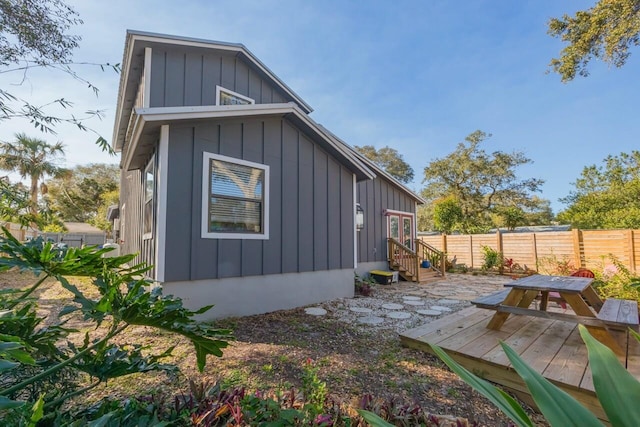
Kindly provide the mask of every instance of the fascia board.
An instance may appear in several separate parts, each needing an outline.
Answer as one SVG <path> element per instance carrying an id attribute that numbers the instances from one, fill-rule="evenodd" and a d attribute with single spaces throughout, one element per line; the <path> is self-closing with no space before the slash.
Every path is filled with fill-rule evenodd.
<path id="1" fill-rule="evenodd" d="M 112 139 L 112 147 L 115 151 L 119 151 L 122 147 L 122 145 L 118 143 L 119 130 L 122 118 L 125 98 L 126 83 L 129 79 L 131 58 L 133 53 L 133 39 L 128 33 L 127 35 L 122 64 L 122 71 L 119 85 L 118 96 L 116 102 L 117 103 L 116 114 Z"/>
<path id="2" fill-rule="evenodd" d="M 262 115 L 270 115 L 287 114 L 291 112 L 291 106 L 280 104 L 248 104 L 250 105 L 227 106 L 207 106 L 185 107 L 163 107 L 141 108 L 136 109 L 136 113 L 144 117 L 145 121 L 191 120 L 198 119 L 214 118 L 235 117 Z"/>

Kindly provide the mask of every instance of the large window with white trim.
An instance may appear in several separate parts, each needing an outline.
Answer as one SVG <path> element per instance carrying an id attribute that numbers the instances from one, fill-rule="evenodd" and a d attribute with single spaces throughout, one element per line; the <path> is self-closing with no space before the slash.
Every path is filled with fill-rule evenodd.
<path id="1" fill-rule="evenodd" d="M 204 152 L 203 157 L 203 209 L 202 238 L 253 239 L 268 239 L 269 185 L 269 166 L 221 155 Z"/>
<path id="2" fill-rule="evenodd" d="M 243 95 L 220 86 L 216 86 L 216 105 L 242 105 L 255 104 L 255 100 Z"/>

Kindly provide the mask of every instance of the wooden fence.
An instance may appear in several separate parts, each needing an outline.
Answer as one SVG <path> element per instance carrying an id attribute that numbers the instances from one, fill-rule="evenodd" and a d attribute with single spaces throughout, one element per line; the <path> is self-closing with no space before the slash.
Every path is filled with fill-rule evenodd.
<path id="1" fill-rule="evenodd" d="M 455 259 L 457 264 L 465 264 L 471 268 L 481 268 L 484 262 L 482 247 L 488 246 L 502 253 L 505 258 L 511 258 L 523 268 L 539 271 L 552 259 L 559 261 L 567 261 L 574 268 L 602 269 L 604 263 L 608 263 L 608 256 L 612 255 L 635 274 L 639 273 L 640 259 L 640 230 L 578 230 L 554 232 L 506 233 L 463 235 L 443 235 L 419 236 L 424 242 L 446 253 L 449 260 Z"/>
<path id="2" fill-rule="evenodd" d="M 21 241 L 37 236 L 37 231 L 30 228 L 22 228 L 19 224 L 13 223 L 2 223 L 1 225 L 7 229 L 11 234 L 14 237 L 18 240 Z"/>

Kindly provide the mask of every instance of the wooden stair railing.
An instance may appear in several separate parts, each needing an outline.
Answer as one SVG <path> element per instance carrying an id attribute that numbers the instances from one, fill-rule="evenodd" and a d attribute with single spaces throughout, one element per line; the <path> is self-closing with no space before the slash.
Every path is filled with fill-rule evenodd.
<path id="1" fill-rule="evenodd" d="M 402 277 L 407 280 L 416 282 L 420 282 L 420 260 L 417 254 L 412 250 L 398 241 L 392 238 L 388 238 L 388 261 L 391 268 L 399 272 Z"/>
<path id="2" fill-rule="evenodd" d="M 424 242 L 420 239 L 416 239 L 415 243 L 417 255 L 420 260 L 429 260 L 433 269 L 437 271 L 444 277 L 446 269 L 446 257 L 444 253 L 438 250 L 432 246 Z"/>

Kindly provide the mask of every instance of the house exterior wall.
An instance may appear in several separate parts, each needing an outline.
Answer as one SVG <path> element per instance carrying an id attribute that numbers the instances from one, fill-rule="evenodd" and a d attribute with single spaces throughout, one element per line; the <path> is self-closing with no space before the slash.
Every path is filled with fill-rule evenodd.
<path id="1" fill-rule="evenodd" d="M 206 50 L 154 46 L 152 51 L 151 70 L 150 107 L 200 106 L 207 105 L 216 105 L 216 84 L 225 88 L 254 99 L 256 104 L 267 103 L 284 103 L 290 100 L 284 92 L 263 78 L 242 59 L 234 55 L 214 52 Z"/>
<path id="2" fill-rule="evenodd" d="M 163 284 L 163 293 L 180 296 L 186 308 L 196 310 L 203 306 L 214 304 L 213 308 L 200 316 L 198 320 L 208 320 L 233 316 L 242 316 L 298 307 L 313 304 L 331 299 L 353 297 L 353 268 L 340 270 L 318 271 L 218 279 L 168 282 Z"/>
<path id="3" fill-rule="evenodd" d="M 166 231 L 165 282 L 188 281 L 347 269 L 354 268 L 353 175 L 283 117 L 277 117 L 216 120 L 198 123 L 169 125 Z M 201 239 L 202 169 L 203 151 L 268 165 L 270 169 L 269 240 L 215 239 Z"/>
<path id="4" fill-rule="evenodd" d="M 124 169 L 121 174 L 120 197 L 120 253 L 125 254 L 138 254 L 132 263 L 133 264 L 144 262 L 150 265 L 154 265 L 155 261 L 155 233 L 151 238 L 143 239 L 143 170 L 124 171 Z M 151 277 L 155 277 L 155 273 L 153 270 L 146 273 Z"/>
<path id="5" fill-rule="evenodd" d="M 379 268 L 386 265 L 387 257 L 387 217 L 383 212 L 388 209 L 416 214 L 416 201 L 396 186 L 381 177 L 377 177 L 373 180 L 362 181 L 357 184 L 357 200 L 364 211 L 365 219 L 363 229 L 358 232 L 358 264 L 375 263 Z"/>

